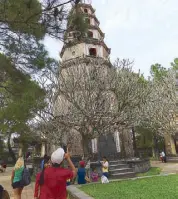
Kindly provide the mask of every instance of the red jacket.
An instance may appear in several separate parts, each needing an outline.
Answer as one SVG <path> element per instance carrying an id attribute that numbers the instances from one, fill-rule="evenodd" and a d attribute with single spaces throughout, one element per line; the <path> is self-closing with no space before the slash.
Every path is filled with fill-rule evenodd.
<path id="1" fill-rule="evenodd" d="M 44 184 L 40 186 L 39 184 L 40 174 L 42 173 L 38 173 L 36 177 L 36 181 L 35 188 L 34 197 L 36 197 L 40 199 L 67 199 L 66 182 L 68 179 L 72 179 L 73 177 L 73 172 L 70 170 L 62 168 L 58 168 L 50 167 L 51 168 L 46 168 L 44 172 Z"/>

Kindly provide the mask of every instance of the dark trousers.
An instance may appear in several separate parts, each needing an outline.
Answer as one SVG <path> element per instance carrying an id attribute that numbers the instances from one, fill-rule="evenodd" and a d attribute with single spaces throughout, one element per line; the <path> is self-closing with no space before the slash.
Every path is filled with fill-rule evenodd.
<path id="1" fill-rule="evenodd" d="M 104 172 L 103 175 L 108 178 L 109 177 L 109 173 L 108 172 Z"/>
<path id="2" fill-rule="evenodd" d="M 166 157 L 167 156 L 163 157 L 164 162 L 166 163 L 167 161 Z"/>

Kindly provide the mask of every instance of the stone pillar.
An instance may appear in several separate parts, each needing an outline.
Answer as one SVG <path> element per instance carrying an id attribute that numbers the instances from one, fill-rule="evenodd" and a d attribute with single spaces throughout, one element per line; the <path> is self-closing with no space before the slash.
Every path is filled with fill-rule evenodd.
<path id="1" fill-rule="evenodd" d="M 98 142 L 97 138 L 93 138 L 95 139 L 92 139 L 92 153 L 97 153 L 98 151 L 98 146 L 97 142 Z"/>
<path id="2" fill-rule="evenodd" d="M 41 156 L 42 158 L 45 154 L 45 142 L 42 142 L 41 149 Z"/>
<path id="3" fill-rule="evenodd" d="M 22 157 L 23 153 L 23 144 L 21 143 L 19 143 L 19 154 L 18 152 L 19 157 Z"/>
<path id="4" fill-rule="evenodd" d="M 167 134 L 164 135 L 165 140 L 166 154 L 169 155 L 176 155 L 176 149 L 174 140 L 172 136 L 173 135 Z"/>
<path id="5" fill-rule="evenodd" d="M 127 128 L 123 129 L 122 130 L 122 149 L 123 151 L 124 149 L 123 154 L 125 157 L 123 158 L 130 158 L 134 157 L 133 145 L 132 136 L 131 130 Z"/>
<path id="6" fill-rule="evenodd" d="M 121 151 L 120 140 L 119 133 L 117 130 L 114 134 L 116 145 L 116 149 L 119 154 Z"/>
<path id="7" fill-rule="evenodd" d="M 20 146 L 19 150 L 19 154 L 18 152 L 19 157 L 22 157 L 22 148 Z"/>

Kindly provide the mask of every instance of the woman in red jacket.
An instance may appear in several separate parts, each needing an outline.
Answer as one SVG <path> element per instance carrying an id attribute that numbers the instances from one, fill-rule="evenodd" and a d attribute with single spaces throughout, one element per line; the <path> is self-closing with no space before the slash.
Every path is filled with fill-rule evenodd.
<path id="1" fill-rule="evenodd" d="M 38 197 L 40 194 L 40 184 L 41 186 L 44 182 L 44 175 L 45 169 L 51 167 L 50 157 L 49 156 L 45 156 L 47 157 L 45 158 L 42 170 L 42 172 L 38 173 L 36 177 L 35 192 L 35 198 L 39 199 L 38 198 L 40 197 Z"/>
<path id="2" fill-rule="evenodd" d="M 70 158 L 69 152 L 65 154 L 65 153 L 63 149 L 62 148 L 58 148 L 51 156 L 52 167 L 46 168 L 39 174 L 37 175 L 36 180 L 34 198 L 37 199 L 67 199 L 66 182 L 69 179 L 73 179 L 76 175 L 76 171 L 75 167 Z M 71 169 L 72 170 L 62 168 L 61 165 L 64 159 L 66 159 Z"/>

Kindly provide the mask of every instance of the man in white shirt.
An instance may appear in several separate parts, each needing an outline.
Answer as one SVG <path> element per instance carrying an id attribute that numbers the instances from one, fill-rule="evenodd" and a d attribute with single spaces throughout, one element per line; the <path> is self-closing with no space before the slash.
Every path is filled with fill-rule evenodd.
<path id="1" fill-rule="evenodd" d="M 164 163 L 166 163 L 166 156 L 164 151 L 162 151 L 161 155 Z"/>

